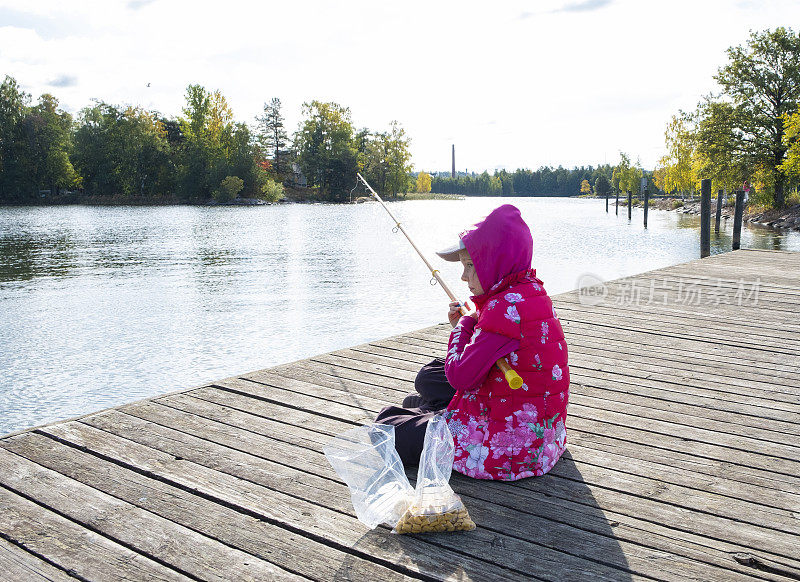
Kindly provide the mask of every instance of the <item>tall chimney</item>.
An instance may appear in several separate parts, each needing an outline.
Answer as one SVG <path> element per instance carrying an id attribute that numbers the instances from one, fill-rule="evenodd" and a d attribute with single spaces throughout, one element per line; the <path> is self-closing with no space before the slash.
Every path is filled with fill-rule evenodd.
<path id="1" fill-rule="evenodd" d="M 455 165 L 455 146 L 453 143 L 452 148 L 452 163 L 451 178 L 455 178 L 456 174 Z"/>

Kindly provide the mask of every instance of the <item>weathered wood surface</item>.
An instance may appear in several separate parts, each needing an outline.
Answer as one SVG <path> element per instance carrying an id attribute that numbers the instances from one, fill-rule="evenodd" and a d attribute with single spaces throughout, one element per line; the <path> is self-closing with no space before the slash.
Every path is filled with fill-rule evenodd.
<path id="1" fill-rule="evenodd" d="M 386 527 L 369 532 L 355 519 L 348 492 L 322 455 L 322 446 L 334 435 L 373 418 L 384 405 L 397 402 L 411 390 L 419 366 L 443 354 L 450 326 L 440 325 L 39 428 L 0 439 L 0 580 L 581 580 L 790 580 L 800 578 L 800 271 L 800 253 L 742 250 L 607 282 L 604 301 L 593 305 L 578 290 L 553 297 L 570 348 L 571 392 L 568 422 L 568 451 L 547 476 L 514 483 L 483 482 L 454 475 L 452 481 L 479 527 L 472 533 L 393 536 Z"/>

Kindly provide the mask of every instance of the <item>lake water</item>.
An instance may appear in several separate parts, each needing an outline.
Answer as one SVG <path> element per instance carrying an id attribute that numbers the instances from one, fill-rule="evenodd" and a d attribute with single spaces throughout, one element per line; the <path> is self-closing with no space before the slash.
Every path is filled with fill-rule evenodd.
<path id="1" fill-rule="evenodd" d="M 378 203 L 355 205 L 292 205 L 249 207 L 0 207 L 0 434 L 199 384 L 428 326 L 445 321 L 448 300 L 440 288 L 429 285 L 430 274 Z M 699 258 L 699 219 L 670 212 L 650 210 L 648 230 L 642 227 L 642 211 L 636 208 L 629 223 L 626 208 L 606 214 L 602 200 L 554 198 L 470 198 L 460 201 L 418 201 L 389 203 L 393 212 L 457 294 L 467 293 L 457 265 L 439 260 L 432 251 L 450 244 L 460 231 L 505 201 L 519 206 L 534 235 L 534 266 L 550 295 L 574 289 L 585 273 L 607 280 Z M 742 247 L 800 251 L 800 234 L 744 228 Z M 729 251 L 732 220 L 718 238 L 712 234 L 712 253 Z"/>

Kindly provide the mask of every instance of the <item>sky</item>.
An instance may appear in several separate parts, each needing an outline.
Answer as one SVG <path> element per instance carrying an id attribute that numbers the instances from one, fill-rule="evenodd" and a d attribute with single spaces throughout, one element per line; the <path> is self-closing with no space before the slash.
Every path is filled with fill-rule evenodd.
<path id="1" fill-rule="evenodd" d="M 664 152 L 664 129 L 678 109 L 693 110 L 703 96 L 719 90 L 712 77 L 727 61 L 726 48 L 745 44 L 750 32 L 800 23 L 800 2 L 794 0 L 565 0 L 434 1 L 316 0 L 207 2 L 203 0 L 0 0 L 0 75 L 10 75 L 35 99 L 44 92 L 55 94 L 64 110 L 76 114 L 94 100 L 153 109 L 168 117 L 180 116 L 189 83 L 222 90 L 238 121 L 253 124 L 268 100 L 280 97 L 288 131 L 297 130 L 304 101 L 333 101 L 350 109 L 355 127 L 385 132 L 396 119 L 410 137 L 414 170 L 449 171 L 454 144 L 457 170 L 462 171 L 616 164 L 621 150 L 651 170 Z"/>

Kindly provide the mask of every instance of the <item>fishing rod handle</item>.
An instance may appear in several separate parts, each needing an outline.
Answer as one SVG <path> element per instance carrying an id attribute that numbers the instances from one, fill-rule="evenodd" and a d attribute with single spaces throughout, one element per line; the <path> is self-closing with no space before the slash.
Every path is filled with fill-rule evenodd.
<path id="1" fill-rule="evenodd" d="M 520 388 L 523 384 L 523 380 L 516 371 L 512 368 L 506 359 L 503 357 L 496 360 L 496 365 L 503 374 L 510 387 L 515 390 Z M 461 315 L 468 315 L 470 312 L 462 301 L 460 309 Z"/>
<path id="2" fill-rule="evenodd" d="M 505 358 L 499 358 L 496 363 L 497 366 L 503 374 L 510 387 L 515 390 L 520 388 L 523 384 L 523 380 L 515 370 L 513 370 Z"/>

